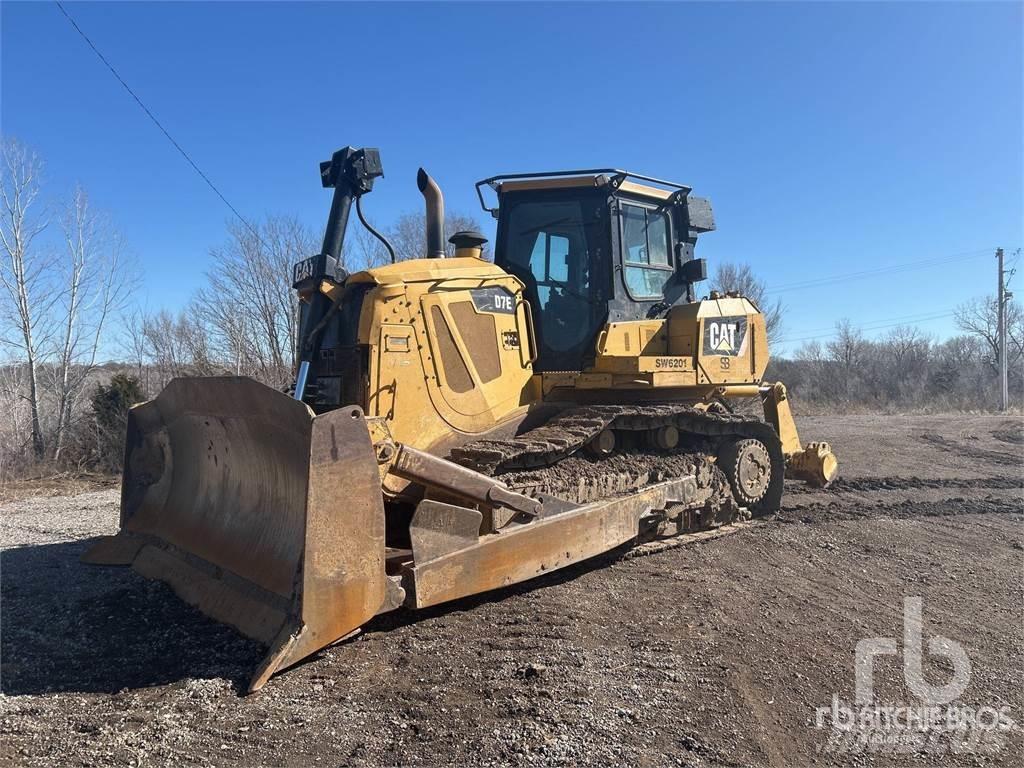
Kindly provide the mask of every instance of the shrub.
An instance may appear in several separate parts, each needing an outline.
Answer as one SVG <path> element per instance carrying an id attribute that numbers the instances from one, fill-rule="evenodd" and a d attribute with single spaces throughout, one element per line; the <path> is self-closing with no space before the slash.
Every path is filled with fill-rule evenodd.
<path id="1" fill-rule="evenodd" d="M 135 377 L 120 373 L 114 375 L 107 385 L 98 384 L 91 398 L 91 406 L 96 429 L 96 463 L 98 468 L 119 473 L 123 467 L 123 454 L 128 412 L 131 406 L 145 399 L 139 380 Z"/>

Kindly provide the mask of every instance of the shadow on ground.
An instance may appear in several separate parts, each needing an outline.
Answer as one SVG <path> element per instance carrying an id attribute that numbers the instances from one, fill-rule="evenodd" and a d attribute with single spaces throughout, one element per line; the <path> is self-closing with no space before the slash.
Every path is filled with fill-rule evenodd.
<path id="1" fill-rule="evenodd" d="M 241 688 L 264 653 L 260 645 L 211 620 L 177 598 L 166 585 L 144 579 L 129 568 L 85 565 L 78 558 L 96 539 L 12 548 L 0 553 L 0 672 L 0 690 L 9 696 L 50 692 L 110 692 L 175 682 L 190 678 L 228 678 Z"/>
<path id="2" fill-rule="evenodd" d="M 241 694 L 265 651 L 263 646 L 208 618 L 178 598 L 167 585 L 145 579 L 129 568 L 81 564 L 79 558 L 97 539 L 11 548 L 0 554 L 2 577 L 0 607 L 0 690 L 9 696 L 55 692 L 93 692 L 114 693 L 125 689 L 170 684 L 192 678 L 227 678 Z M 419 611 L 402 609 L 375 617 L 363 627 L 364 633 L 377 634 L 452 612 L 471 610 L 479 605 L 563 583 L 614 562 L 626 547 L 522 584 Z M 315 654 L 304 663 L 317 660 Z"/>

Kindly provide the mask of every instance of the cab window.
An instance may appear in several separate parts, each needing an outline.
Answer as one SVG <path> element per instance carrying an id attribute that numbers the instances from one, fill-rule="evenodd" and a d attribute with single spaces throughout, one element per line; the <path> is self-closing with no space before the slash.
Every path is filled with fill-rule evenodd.
<path id="1" fill-rule="evenodd" d="M 609 253 L 607 208 L 602 206 L 603 199 L 593 195 L 580 198 L 573 189 L 573 197 L 565 200 L 553 195 L 544 198 L 505 202 L 499 228 L 501 247 L 495 262 L 523 281 L 534 313 L 539 354 L 534 370 L 581 370 L 583 358 L 593 349 L 594 341 L 607 316 L 608 270 L 603 255 Z"/>
<path id="2" fill-rule="evenodd" d="M 582 209 L 579 201 L 524 204 L 516 206 L 511 219 L 510 259 L 521 264 L 528 262 L 532 283 L 535 287 L 544 343 L 553 350 L 564 352 L 584 342 L 590 330 L 584 320 L 590 313 L 590 260 Z"/>
<path id="3" fill-rule="evenodd" d="M 667 214 L 636 205 L 622 204 L 622 233 L 624 272 L 627 289 L 633 299 L 662 299 L 664 286 L 671 275 L 668 220 Z"/>

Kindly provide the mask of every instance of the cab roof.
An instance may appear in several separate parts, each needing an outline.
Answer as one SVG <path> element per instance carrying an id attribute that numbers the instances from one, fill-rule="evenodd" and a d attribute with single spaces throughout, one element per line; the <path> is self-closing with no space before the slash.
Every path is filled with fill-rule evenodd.
<path id="1" fill-rule="evenodd" d="M 487 178 L 476 183 L 477 194 L 483 209 L 494 214 L 497 209 L 488 206 L 484 199 L 482 188 L 486 185 L 493 189 L 499 198 L 505 194 L 513 192 L 570 188 L 610 186 L 617 191 L 661 201 L 684 198 L 691 192 L 690 186 L 616 169 L 588 169 L 590 170 L 558 171 L 537 173 L 503 174 Z"/>

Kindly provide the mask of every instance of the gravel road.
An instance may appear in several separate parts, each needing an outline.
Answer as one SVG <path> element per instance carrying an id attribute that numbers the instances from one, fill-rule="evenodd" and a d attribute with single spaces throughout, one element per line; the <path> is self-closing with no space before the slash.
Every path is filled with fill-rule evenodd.
<path id="1" fill-rule="evenodd" d="M 0 507 L 0 662 L 0 765 L 363 765 L 629 765 L 633 766 L 1020 765 L 1024 719 L 1024 433 L 1020 419 L 956 415 L 815 417 L 800 421 L 803 437 L 829 439 L 841 460 L 842 479 L 826 492 L 788 483 L 783 513 L 753 529 L 640 557 L 609 556 L 506 590 L 421 613 L 399 612 L 376 618 L 356 639 L 334 646 L 276 678 L 257 695 L 240 694 L 262 647 L 196 613 L 160 584 L 146 581 L 128 569 L 85 566 L 77 558 L 97 536 L 117 530 L 116 490 L 15 501 Z M 854 647 L 865 638 L 892 637 L 904 648 L 904 598 L 921 597 L 924 641 L 940 635 L 962 648 L 970 662 L 970 680 L 956 702 L 974 708 L 999 707 L 1020 726 L 989 731 L 975 744 L 962 733 L 901 750 L 888 744 L 858 752 L 826 721 L 818 728 L 818 709 L 854 701 Z M 898 655 L 878 656 L 872 677 L 879 702 L 915 703 Z M 925 653 L 924 680 L 941 686 L 959 670 L 949 654 Z"/>

